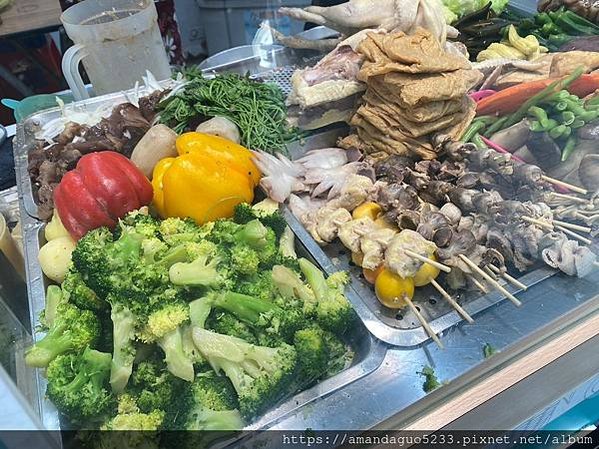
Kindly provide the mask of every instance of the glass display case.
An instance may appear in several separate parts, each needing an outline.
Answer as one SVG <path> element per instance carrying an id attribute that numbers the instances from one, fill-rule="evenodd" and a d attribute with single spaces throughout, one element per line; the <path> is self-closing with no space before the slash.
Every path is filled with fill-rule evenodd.
<path id="1" fill-rule="evenodd" d="M 421 290 L 416 311 L 396 311 L 383 308 L 346 250 L 339 244 L 320 246 L 286 205 L 282 211 L 303 253 L 310 257 L 328 274 L 341 270 L 349 271 L 351 279 L 347 294 L 359 318 L 350 338 L 356 352 L 354 363 L 339 374 L 285 400 L 250 425 L 248 429 L 325 430 L 527 430 L 556 429 L 576 432 L 598 423 L 597 400 L 599 389 L 599 266 L 582 278 L 572 277 L 541 264 L 534 265 L 514 282 L 502 282 L 503 289 L 517 297 L 518 307 L 501 291 L 465 293 L 458 298 L 463 309 L 474 321 L 469 322 L 431 288 Z M 61 111 L 56 108 L 33 115 L 18 125 L 15 153 L 26 261 L 30 328 L 25 329 L 0 300 L 0 316 L 9 319 L 3 327 L 11 337 L 1 337 L 10 345 L 3 350 L 4 384 L 13 394 L 3 403 L 21 405 L 26 415 L 7 413 L 0 427 L 40 425 L 48 429 L 60 429 L 61 423 L 57 411 L 45 397 L 45 383 L 42 372 L 23 367 L 23 349 L 31 340 L 39 338 L 36 326 L 45 301 L 47 283 L 36 259 L 44 242 L 44 222 L 39 220 L 27 167 L 27 157 L 35 142 L 35 132 L 43 125 L 59 117 Z M 291 89 L 291 77 L 295 69 L 314 63 L 319 58 L 315 54 L 269 47 L 261 53 L 221 58 L 202 66 L 206 73 L 235 72 L 275 83 L 287 94 Z M 298 159 L 310 150 L 334 147 L 339 138 L 347 134 L 346 126 L 333 126 L 312 132 L 289 144 L 291 159 Z M 88 111 L 127 101 L 132 91 L 98 97 L 82 102 L 82 108 Z M 430 338 L 430 334 L 421 323 L 421 314 L 442 343 L 442 347 Z M 426 385 L 433 372 L 439 387 L 429 391 Z M 214 8 L 209 1 L 202 1 L 201 8 Z M 8 417 L 26 416 L 15 424 Z M 235 20 L 251 21 L 254 17 L 246 15 Z M 526 6 L 515 1 L 514 6 L 526 11 Z M 10 386 L 12 382 L 16 384 L 20 393 Z"/>

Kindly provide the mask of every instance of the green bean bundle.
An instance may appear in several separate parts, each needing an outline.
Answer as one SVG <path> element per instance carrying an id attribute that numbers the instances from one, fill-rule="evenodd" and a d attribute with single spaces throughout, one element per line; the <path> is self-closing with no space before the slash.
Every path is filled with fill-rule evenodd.
<path id="1" fill-rule="evenodd" d="M 218 75 L 212 79 L 205 78 L 199 71 L 195 70 L 184 73 L 188 81 L 183 90 L 159 103 L 160 122 L 172 128 L 178 133 L 188 130 L 207 117 L 225 116 L 239 127 L 241 138 L 241 142 L 245 147 L 256 150 L 262 150 L 270 153 L 286 152 L 286 142 L 295 136 L 288 127 L 284 94 L 275 84 L 265 83 L 252 80 L 248 77 L 235 74 Z"/>

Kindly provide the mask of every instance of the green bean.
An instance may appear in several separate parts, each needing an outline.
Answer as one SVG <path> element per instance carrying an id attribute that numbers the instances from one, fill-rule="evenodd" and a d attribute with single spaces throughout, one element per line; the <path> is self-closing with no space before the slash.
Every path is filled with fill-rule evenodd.
<path id="1" fill-rule="evenodd" d="M 563 162 L 565 162 L 573 152 L 576 148 L 577 140 L 576 136 L 572 135 L 568 139 L 562 151 L 561 160 Z"/>
<path id="2" fill-rule="evenodd" d="M 470 142 L 474 136 L 480 132 L 485 128 L 485 124 L 481 121 L 477 121 L 473 122 L 462 136 L 460 140 L 460 141 L 465 142 Z"/>
<path id="3" fill-rule="evenodd" d="M 550 130 L 549 133 L 550 137 L 556 140 L 562 137 L 566 131 L 566 126 L 564 125 L 560 125 Z"/>
<path id="4" fill-rule="evenodd" d="M 540 125 L 544 128 L 548 126 L 549 118 L 546 111 L 540 107 L 534 106 L 529 109 L 529 113 L 535 117 L 539 121 Z"/>
<path id="5" fill-rule="evenodd" d="M 523 103 L 515 113 L 511 115 L 505 124 L 505 127 L 509 127 L 516 123 L 520 122 L 527 114 L 530 108 L 539 104 L 555 92 L 556 88 L 562 90 L 567 89 L 567 87 L 584 73 L 584 67 L 579 67 L 570 75 L 562 79 L 556 81 L 552 83 L 546 88 Z"/>
<path id="6" fill-rule="evenodd" d="M 578 115 L 578 118 L 586 122 L 587 123 L 593 122 L 595 120 L 599 117 L 599 111 L 584 111 L 583 113 Z"/>
<path id="7" fill-rule="evenodd" d="M 573 124 L 576 119 L 576 115 L 573 112 L 569 111 L 565 111 L 561 114 L 562 122 L 565 125 L 569 125 Z"/>
<path id="8" fill-rule="evenodd" d="M 530 123 L 529 129 L 533 132 L 544 132 L 545 130 L 546 129 L 542 126 L 540 122 L 535 120 Z"/>
<path id="9" fill-rule="evenodd" d="M 473 122 L 474 123 L 480 122 L 485 124 L 485 126 L 487 126 L 496 122 L 499 118 L 500 117 L 494 116 L 481 116 L 476 118 Z"/>
<path id="10" fill-rule="evenodd" d="M 471 140 L 471 141 L 479 150 L 488 148 L 488 147 L 484 142 L 482 139 L 481 135 L 478 133 L 476 133 Z"/>
<path id="11" fill-rule="evenodd" d="M 508 126 L 504 126 L 504 125 L 507 121 L 509 117 L 505 116 L 506 117 L 503 117 L 498 120 L 487 129 L 485 131 L 483 134 L 486 137 L 491 137 L 494 133 L 503 129 L 507 127 Z"/>

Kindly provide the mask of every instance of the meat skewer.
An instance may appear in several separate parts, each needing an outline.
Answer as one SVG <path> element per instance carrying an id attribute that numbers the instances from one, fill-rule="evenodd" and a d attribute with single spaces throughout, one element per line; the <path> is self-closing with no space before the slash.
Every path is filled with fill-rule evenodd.
<path id="1" fill-rule="evenodd" d="M 451 268 L 447 266 L 437 262 L 429 258 L 423 256 L 408 249 L 404 250 L 404 251 L 407 255 L 416 259 L 424 263 L 426 263 L 438 269 L 447 273 L 451 273 Z"/>
<path id="2" fill-rule="evenodd" d="M 519 307 L 522 303 L 514 296 L 496 281 L 490 276 L 481 269 L 474 262 L 464 255 L 460 254 L 459 256 L 470 268 L 476 272 L 488 282 L 492 285 L 509 299 L 515 305 Z"/>
<path id="3" fill-rule="evenodd" d="M 494 265 L 490 264 L 486 266 L 498 276 L 502 276 L 505 280 L 511 283 L 515 286 L 525 291 L 529 288 L 527 286 L 507 273 L 508 272 L 503 272 L 497 267 Z"/>
<path id="4" fill-rule="evenodd" d="M 592 244 L 592 240 L 586 238 L 562 226 L 556 226 L 556 228 L 565 234 L 566 234 L 574 238 L 587 245 L 591 245 Z"/>
<path id="5" fill-rule="evenodd" d="M 441 295 L 456 311 L 460 315 L 469 323 L 473 323 L 474 321 L 473 319 L 455 300 L 435 279 L 431 279 L 430 282 L 431 284 Z"/>
<path id="6" fill-rule="evenodd" d="M 438 345 L 440 349 L 445 349 L 443 344 L 428 322 L 421 313 L 408 296 L 405 294 L 402 298 L 420 322 L 422 326 L 426 332 L 433 340 Z"/>
<path id="7" fill-rule="evenodd" d="M 562 187 L 564 187 L 574 192 L 575 192 L 579 193 L 587 196 L 588 192 L 587 190 L 577 186 L 549 177 L 545 175 L 541 175 L 541 179 L 549 183 Z"/>

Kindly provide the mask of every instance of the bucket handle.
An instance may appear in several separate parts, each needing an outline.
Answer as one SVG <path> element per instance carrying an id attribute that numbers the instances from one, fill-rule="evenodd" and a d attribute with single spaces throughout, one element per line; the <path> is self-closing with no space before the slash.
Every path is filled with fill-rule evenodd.
<path id="1" fill-rule="evenodd" d="M 84 45 L 79 44 L 75 44 L 64 53 L 62 60 L 62 70 L 65 78 L 71 90 L 75 101 L 85 100 L 90 98 L 89 94 L 86 88 L 79 71 L 79 65 L 83 58 L 87 57 L 88 53 Z"/>

